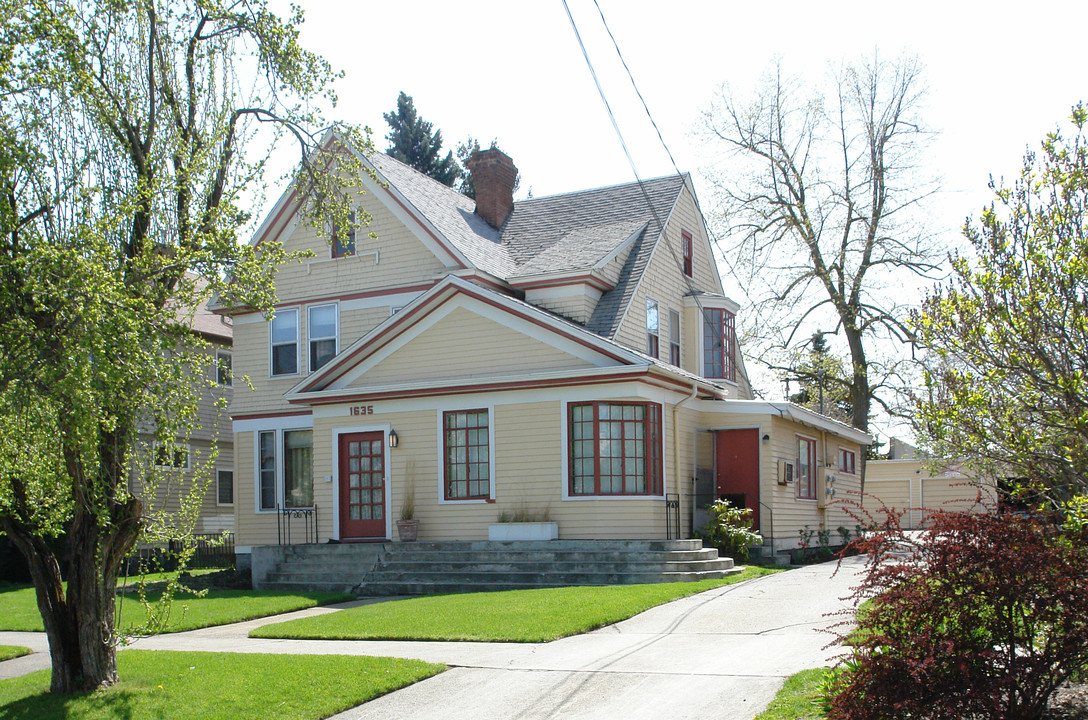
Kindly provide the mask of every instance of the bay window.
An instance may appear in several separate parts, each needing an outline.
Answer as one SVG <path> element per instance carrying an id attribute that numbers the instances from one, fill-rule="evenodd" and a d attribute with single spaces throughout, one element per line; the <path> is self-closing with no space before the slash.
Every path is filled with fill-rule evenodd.
<path id="1" fill-rule="evenodd" d="M 708 378 L 723 379 L 736 382 L 736 365 L 735 360 L 736 348 L 735 319 L 733 313 L 725 309 L 709 307 L 703 309 L 703 346 L 704 376 Z"/>
<path id="2" fill-rule="evenodd" d="M 661 406 L 651 403 L 617 402 L 589 402 L 569 405 L 568 431 L 569 479 L 570 496 L 621 495 L 661 495 L 663 485 L 661 418 Z"/>

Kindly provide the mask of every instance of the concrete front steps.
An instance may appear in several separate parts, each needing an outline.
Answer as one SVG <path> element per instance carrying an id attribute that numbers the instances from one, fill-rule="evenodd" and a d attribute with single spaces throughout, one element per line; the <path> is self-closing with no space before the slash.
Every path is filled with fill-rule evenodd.
<path id="1" fill-rule="evenodd" d="M 738 571 L 730 558 L 720 558 L 715 549 L 704 549 L 700 540 L 651 541 L 647 540 L 555 540 L 522 542 L 436 542 L 292 546 L 254 549 L 254 583 L 257 588 L 330 590 L 365 595 L 409 595 L 587 585 L 603 585 L 687 581 L 723 577 Z M 258 550 L 274 551 L 277 557 L 270 567 L 256 555 Z"/>

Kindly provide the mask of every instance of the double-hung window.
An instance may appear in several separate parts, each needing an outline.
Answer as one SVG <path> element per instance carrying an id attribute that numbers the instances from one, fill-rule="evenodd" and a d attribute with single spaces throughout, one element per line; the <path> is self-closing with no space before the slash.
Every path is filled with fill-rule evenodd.
<path id="1" fill-rule="evenodd" d="M 273 510 L 280 506 L 288 508 L 304 508 L 313 506 L 313 445 L 311 428 L 278 432 L 274 430 L 260 431 L 258 435 L 258 504 L 260 510 Z M 278 479 L 282 468 L 282 493 Z"/>
<path id="2" fill-rule="evenodd" d="M 154 463 L 156 467 L 161 468 L 177 470 L 189 469 L 189 446 L 186 444 L 172 444 L 156 442 L 154 448 Z"/>
<path id="3" fill-rule="evenodd" d="M 490 498 L 490 452 L 489 413 L 487 409 L 468 410 L 443 412 L 444 483 L 444 499 L 449 500 L 485 500 Z"/>
<path id="4" fill-rule="evenodd" d="M 233 469 L 217 469 L 217 504 L 222 505 L 233 505 L 234 501 Z"/>
<path id="5" fill-rule="evenodd" d="M 292 375 L 298 373 L 298 323 L 299 317 L 298 308 L 277 311 L 271 322 L 270 338 L 271 344 L 271 372 L 272 376 L 283 375 Z"/>
<path id="6" fill-rule="evenodd" d="M 647 348 L 647 354 L 655 358 L 659 357 L 659 342 L 660 328 L 659 307 L 657 301 L 652 299 L 647 298 L 646 303 Z"/>
<path id="7" fill-rule="evenodd" d="M 679 367 L 681 363 L 681 316 L 678 310 L 669 309 L 669 362 L 673 365 Z"/>
<path id="8" fill-rule="evenodd" d="M 662 491 L 662 438 L 660 405 L 649 403 L 615 402 L 570 403 L 568 423 L 569 491 L 571 496 L 615 495 L 659 495 Z"/>
<path id="9" fill-rule="evenodd" d="M 812 439 L 798 436 L 797 491 L 798 498 L 807 499 L 816 499 L 816 441 Z"/>
<path id="10" fill-rule="evenodd" d="M 308 311 L 309 361 L 309 372 L 316 371 L 332 359 L 337 354 L 338 318 L 338 311 L 336 303 L 310 307 Z"/>
<path id="11" fill-rule="evenodd" d="M 724 308 L 703 308 L 703 349 L 704 377 L 722 379 L 736 382 L 736 365 L 735 360 L 736 348 L 735 319 L 733 313 Z"/>

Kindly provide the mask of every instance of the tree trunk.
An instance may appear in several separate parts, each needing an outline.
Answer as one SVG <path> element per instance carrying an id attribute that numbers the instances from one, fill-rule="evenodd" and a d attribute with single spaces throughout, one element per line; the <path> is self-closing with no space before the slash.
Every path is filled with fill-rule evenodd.
<path id="1" fill-rule="evenodd" d="M 38 606 L 49 643 L 52 672 L 50 692 L 62 694 L 85 692 L 117 683 L 115 615 L 117 580 L 122 563 L 138 537 L 141 506 L 134 498 L 115 507 L 115 519 L 121 522 L 109 525 L 111 532 L 102 531 L 94 517 L 78 511 L 68 530 L 69 553 L 68 584 L 65 592 L 59 563 L 55 554 L 44 539 L 26 531 L 8 518 L 0 519 L 0 526 L 27 559 L 35 589 Z"/>

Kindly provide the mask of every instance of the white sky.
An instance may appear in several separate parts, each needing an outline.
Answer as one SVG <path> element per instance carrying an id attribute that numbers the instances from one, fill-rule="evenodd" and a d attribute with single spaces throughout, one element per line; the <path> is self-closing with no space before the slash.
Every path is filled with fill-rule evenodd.
<path id="1" fill-rule="evenodd" d="M 906 51 L 922 58 L 929 91 L 924 118 L 939 134 L 931 148 L 932 171 L 943 178 L 941 195 L 932 207 L 934 222 L 952 244 L 966 215 L 975 216 L 987 198 L 988 175 L 1014 177 L 1027 146 L 1037 147 L 1044 135 L 1066 119 L 1073 104 L 1086 96 L 1082 32 L 1088 24 L 1088 2 L 795 2 L 597 0 L 680 169 L 693 173 L 704 209 L 713 201 L 698 172 L 713 161 L 712 151 L 692 134 L 714 91 L 726 81 L 737 92 L 748 94 L 773 60 L 780 57 L 787 72 L 821 74 L 832 66 L 876 51 L 890 60 Z M 307 0 L 303 45 L 321 53 L 347 74 L 336 86 L 341 100 L 329 117 L 371 126 L 378 150 L 386 149 L 384 113 L 392 110 L 401 89 L 413 97 L 419 114 L 441 131 L 448 150 L 471 135 L 485 143 L 496 138 L 521 171 L 521 196 L 530 189 L 538 196 L 627 182 L 634 179 L 577 44 L 561 0 L 434 0 L 350 4 L 331 0 Z M 567 0 L 643 178 L 674 172 L 620 66 L 592 0 Z M 722 268 L 727 293 L 735 294 L 735 284 Z"/>

